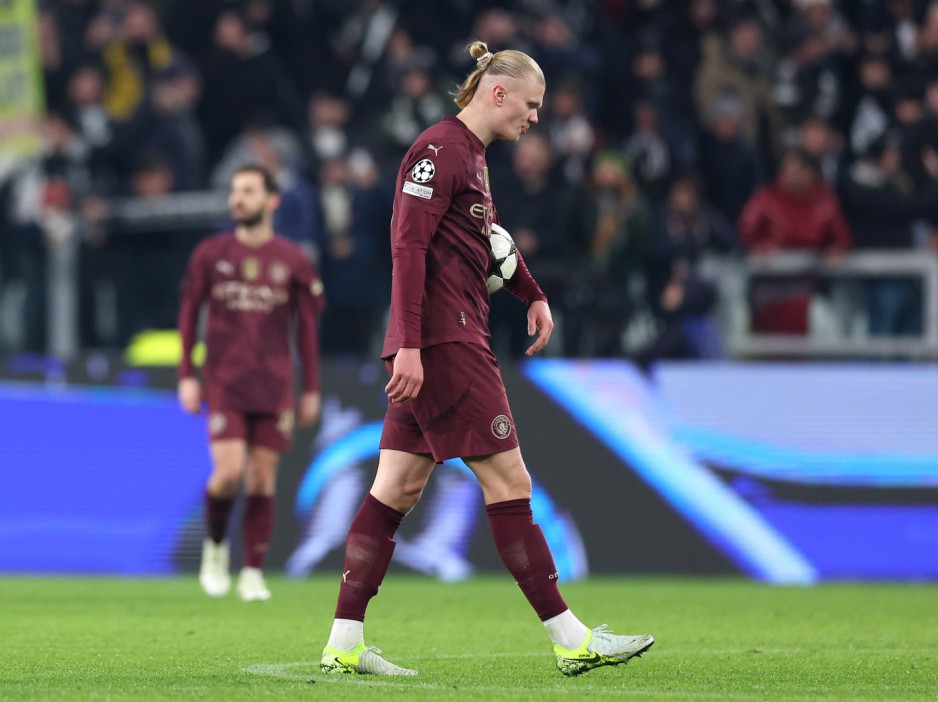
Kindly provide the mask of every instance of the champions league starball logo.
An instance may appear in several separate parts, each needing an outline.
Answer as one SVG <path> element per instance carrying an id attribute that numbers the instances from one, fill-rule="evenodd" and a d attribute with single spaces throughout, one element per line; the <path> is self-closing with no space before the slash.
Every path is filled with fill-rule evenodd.
<path id="1" fill-rule="evenodd" d="M 417 163 L 412 170 L 412 176 L 414 181 L 418 183 L 425 183 L 431 180 L 435 174 L 435 164 L 429 159 L 423 159 Z"/>

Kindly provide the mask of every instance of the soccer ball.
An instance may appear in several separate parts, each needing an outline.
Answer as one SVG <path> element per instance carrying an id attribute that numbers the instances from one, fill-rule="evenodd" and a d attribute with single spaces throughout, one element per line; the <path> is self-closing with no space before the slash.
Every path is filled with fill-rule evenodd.
<path id="1" fill-rule="evenodd" d="M 517 250 L 511 235 L 500 225 L 493 223 L 491 227 L 490 243 L 491 251 L 491 260 L 487 282 L 488 293 L 492 294 L 503 288 L 505 281 L 511 278 L 517 268 Z"/>

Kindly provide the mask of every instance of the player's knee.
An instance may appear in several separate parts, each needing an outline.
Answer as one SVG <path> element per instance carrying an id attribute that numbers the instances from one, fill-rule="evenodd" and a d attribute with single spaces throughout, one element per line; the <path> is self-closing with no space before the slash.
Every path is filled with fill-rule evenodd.
<path id="1" fill-rule="evenodd" d="M 422 496 L 425 481 L 411 481 L 402 485 L 399 495 L 399 503 L 404 509 L 399 510 L 406 514 L 417 504 Z"/>
<path id="2" fill-rule="evenodd" d="M 215 489 L 216 492 L 228 494 L 237 492 L 241 478 L 241 469 L 231 466 L 216 466 L 210 479 L 211 486 Z"/>

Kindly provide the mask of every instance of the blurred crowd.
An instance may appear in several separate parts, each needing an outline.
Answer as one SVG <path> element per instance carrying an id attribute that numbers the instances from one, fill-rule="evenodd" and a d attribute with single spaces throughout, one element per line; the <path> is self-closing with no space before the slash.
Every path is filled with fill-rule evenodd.
<path id="1" fill-rule="evenodd" d="M 539 126 L 516 145 L 494 144 L 488 153 L 495 205 L 561 320 L 557 350 L 566 356 L 629 356 L 644 364 L 661 357 L 703 357 L 720 354 L 720 339 L 707 319 L 719 293 L 698 266 L 705 255 L 810 250 L 834 258 L 852 249 L 935 250 L 938 235 L 938 3 L 913 0 L 212 0 L 39 0 L 39 37 L 47 110 L 42 124 L 43 152 L 3 175 L 0 244 L 0 298 L 15 285 L 26 326 L 9 350 L 43 350 L 47 345 L 45 315 L 49 255 L 59 246 L 77 247 L 81 345 L 122 346 L 142 329 L 173 327 L 183 265 L 195 241 L 226 224 L 140 218 L 128 222 L 113 214 L 130 198 L 168 204 L 176 194 L 226 188 L 233 169 L 248 160 L 273 168 L 284 191 L 276 229 L 301 245 L 321 266 L 329 301 L 322 334 L 325 354 L 369 354 L 382 327 L 389 294 L 388 228 L 393 182 L 402 155 L 420 131 L 456 110 L 450 93 L 472 67 L 465 46 L 473 39 L 530 53 L 544 70 L 548 86 Z M 755 280 L 749 292 L 754 330 L 804 334 L 815 279 Z M 870 334 L 916 334 L 921 332 L 921 290 L 910 280 L 883 278 L 864 284 Z M 493 326 L 505 353 L 520 354 L 525 344 L 523 311 L 504 294 L 493 297 Z"/>

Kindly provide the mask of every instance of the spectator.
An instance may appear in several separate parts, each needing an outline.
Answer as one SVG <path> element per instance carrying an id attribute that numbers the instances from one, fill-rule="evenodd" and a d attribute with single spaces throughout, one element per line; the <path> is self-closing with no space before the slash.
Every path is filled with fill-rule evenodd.
<path id="1" fill-rule="evenodd" d="M 167 225 L 124 215 L 125 206 L 134 202 L 148 202 L 155 213 L 165 206 L 165 198 L 175 191 L 172 164 L 162 154 L 141 154 L 133 167 L 126 199 L 114 198 L 108 202 L 108 218 L 104 223 L 106 234 L 103 251 L 110 279 L 114 287 L 117 323 L 115 343 L 124 347 L 137 332 L 153 329 L 169 329 L 174 328 L 179 301 L 179 288 L 185 268 L 185 262 L 195 244 L 206 232 Z"/>
<path id="2" fill-rule="evenodd" d="M 543 132 L 532 131 L 513 148 L 511 169 L 502 169 L 492 174 L 492 188 L 499 196 L 498 220 L 510 232 L 528 267 L 549 299 L 560 302 L 564 299 L 566 284 L 570 277 L 567 235 L 568 205 L 564 180 L 556 170 L 549 140 Z M 504 336 L 508 341 L 508 353 L 520 358 L 528 344 L 524 314 L 510 296 L 493 296 L 491 300 L 490 327 L 494 329 L 505 327 Z"/>
<path id="3" fill-rule="evenodd" d="M 844 146 L 842 136 L 833 130 L 824 119 L 812 116 L 803 121 L 797 131 L 797 146 L 803 150 L 817 162 L 824 181 L 835 187 L 839 179 L 842 164 Z"/>
<path id="4" fill-rule="evenodd" d="M 566 82 L 557 87 L 547 98 L 546 125 L 552 149 L 560 165 L 560 170 L 569 183 L 579 183 L 583 178 L 596 142 L 595 130 L 584 108 L 578 86 L 571 82 Z"/>
<path id="5" fill-rule="evenodd" d="M 634 129 L 625 142 L 623 151 L 630 163 L 633 175 L 643 192 L 654 202 L 660 202 L 665 196 L 672 180 L 683 164 L 679 161 L 674 139 L 667 133 L 659 110 L 652 101 L 642 99 L 636 102 L 634 110 Z"/>
<path id="6" fill-rule="evenodd" d="M 436 90 L 430 66 L 416 59 L 410 65 L 403 67 L 389 107 L 381 119 L 381 129 L 384 137 L 381 158 L 382 163 L 398 163 L 418 134 L 441 119 L 447 111 L 447 104 L 440 93 Z"/>
<path id="7" fill-rule="evenodd" d="M 872 143 L 867 150 L 850 168 L 842 188 L 842 198 L 857 249 L 896 251 L 909 251 L 915 248 L 913 225 L 923 208 L 936 195 L 934 185 L 925 197 L 916 194 L 912 179 L 903 172 L 900 143 L 896 135 L 888 133 Z M 922 334 L 922 310 L 921 287 L 918 280 L 900 277 L 864 280 L 863 287 L 868 331 L 871 336 L 896 336 Z"/>
<path id="8" fill-rule="evenodd" d="M 740 102 L 732 95 L 726 95 L 719 98 L 708 107 L 700 150 L 700 170 L 707 189 L 708 200 L 731 222 L 736 222 L 744 206 L 754 191 L 765 180 L 765 169 L 763 161 L 757 149 L 745 139 L 740 130 Z"/>
<path id="9" fill-rule="evenodd" d="M 869 145 L 887 131 L 893 111 L 894 97 L 894 86 L 893 69 L 887 58 L 881 54 L 870 53 L 861 57 L 858 67 L 859 90 L 847 106 L 847 119 L 850 151 L 854 154 L 863 153 Z"/>
<path id="10" fill-rule="evenodd" d="M 717 301 L 717 286 L 699 272 L 699 263 L 706 254 L 727 254 L 739 250 L 739 244 L 733 227 L 717 210 L 702 199 L 697 179 L 689 176 L 678 179 L 671 187 L 666 203 L 658 217 L 648 268 L 648 296 L 656 321 L 655 335 L 634 357 L 639 366 L 646 369 L 656 360 L 718 357 L 721 353 L 720 334 L 708 316 Z"/>
<path id="11" fill-rule="evenodd" d="M 383 246 L 391 216 L 392 195 L 380 181 L 375 163 L 366 152 L 356 151 L 347 158 L 339 157 L 326 160 L 319 169 L 320 199 L 325 230 L 322 264 L 323 282 L 330 295 L 330 304 L 323 315 L 323 352 L 330 355 L 350 355 L 360 357 L 369 354 L 376 330 L 380 327 L 387 300 L 386 290 L 390 284 L 390 252 Z"/>
<path id="12" fill-rule="evenodd" d="M 79 233 L 78 208 L 81 198 L 88 192 L 90 184 L 87 148 L 68 121 L 61 114 L 48 113 L 42 124 L 42 152 L 37 158 L 25 164 L 16 176 L 11 189 L 10 216 L 12 239 L 12 256 L 11 277 L 18 279 L 25 291 L 22 315 L 23 327 L 22 350 L 45 354 L 47 346 L 47 322 L 48 252 L 54 249 L 73 245 Z"/>
<path id="13" fill-rule="evenodd" d="M 774 182 L 757 190 L 744 208 L 739 221 L 739 232 L 745 248 L 751 253 L 769 257 L 779 251 L 816 251 L 832 258 L 848 250 L 852 244 L 851 234 L 834 191 L 822 180 L 817 162 L 802 150 L 794 149 L 787 152 L 782 161 L 777 178 Z M 808 332 L 808 312 L 810 299 L 815 289 L 815 282 L 810 276 L 793 278 L 753 280 L 750 292 L 753 310 L 753 328 L 756 332 L 803 334 Z"/>
<path id="14" fill-rule="evenodd" d="M 292 81 L 283 71 L 262 35 L 252 34 L 244 18 L 237 12 L 228 10 L 222 13 L 216 23 L 213 36 L 214 48 L 206 62 L 204 74 L 204 90 L 199 107 L 199 114 L 207 140 L 209 162 L 214 163 L 229 145 L 248 125 L 260 122 L 283 126 L 299 134 L 301 130 L 301 109 L 299 99 Z"/>
<path id="15" fill-rule="evenodd" d="M 622 353 L 621 337 L 633 313 L 646 306 L 643 273 L 648 255 L 652 231 L 651 207 L 634 180 L 627 160 L 615 150 L 598 153 L 593 165 L 591 186 L 582 192 L 573 210 L 572 244 L 576 253 L 575 262 L 580 269 L 566 300 L 564 343 L 567 354 L 579 356 L 614 356 Z"/>
<path id="16" fill-rule="evenodd" d="M 702 114 L 720 97 L 730 94 L 736 97 L 740 105 L 740 129 L 747 142 L 756 146 L 762 153 L 771 157 L 779 153 L 781 147 L 782 121 L 772 96 L 770 76 L 773 72 L 773 58 L 768 52 L 764 34 L 755 18 L 744 16 L 733 21 L 725 40 L 713 35 L 704 39 L 702 60 L 696 76 L 695 87 L 697 109 Z"/>
<path id="17" fill-rule="evenodd" d="M 129 119 L 146 99 L 156 76 L 167 70 L 183 57 L 165 36 L 154 8 L 141 0 L 131 0 L 124 9 L 120 33 L 106 44 L 102 54 L 106 83 L 104 104 L 111 118 L 119 122 Z"/>

